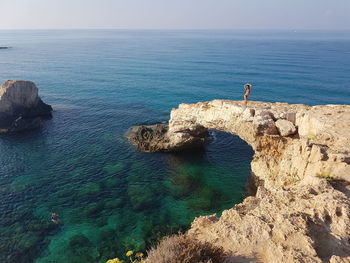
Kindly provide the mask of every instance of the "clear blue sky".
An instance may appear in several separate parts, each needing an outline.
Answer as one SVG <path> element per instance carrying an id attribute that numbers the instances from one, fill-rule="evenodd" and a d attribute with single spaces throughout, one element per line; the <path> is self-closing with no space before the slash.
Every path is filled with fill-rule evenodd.
<path id="1" fill-rule="evenodd" d="M 93 28 L 140 29 L 307 29 L 350 30 L 350 0 L 0 0 L 0 29 L 10 29 Z"/>

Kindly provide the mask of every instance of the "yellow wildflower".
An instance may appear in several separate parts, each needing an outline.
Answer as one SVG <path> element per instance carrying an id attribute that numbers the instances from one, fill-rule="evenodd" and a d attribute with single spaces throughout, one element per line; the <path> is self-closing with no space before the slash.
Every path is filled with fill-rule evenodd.
<path id="1" fill-rule="evenodd" d="M 123 263 L 123 261 L 118 258 L 113 258 L 115 259 L 111 259 L 106 262 L 107 263 Z"/>
<path id="2" fill-rule="evenodd" d="M 130 249 L 128 252 L 127 250 L 126 256 L 128 257 L 132 255 L 133 253 L 132 249 L 131 251 Z"/>
<path id="3" fill-rule="evenodd" d="M 136 255 L 136 258 L 141 258 L 142 259 L 144 255 L 142 254 L 144 253 L 138 252 L 140 253 L 136 253 L 135 257 Z"/>

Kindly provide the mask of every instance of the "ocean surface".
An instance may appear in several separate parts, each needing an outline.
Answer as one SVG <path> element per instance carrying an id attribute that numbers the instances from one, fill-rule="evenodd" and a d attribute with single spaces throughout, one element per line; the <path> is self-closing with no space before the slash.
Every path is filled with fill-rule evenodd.
<path id="1" fill-rule="evenodd" d="M 241 201 L 246 193 L 245 186 L 250 173 L 250 163 L 253 153 L 250 147 L 238 137 L 215 131 L 211 132 L 212 141 L 203 151 L 178 154 L 142 153 L 134 149 L 123 136 L 132 125 L 149 124 L 168 121 L 170 109 L 180 104 L 217 99 L 242 100 L 243 84 L 249 82 L 253 84 L 251 99 L 306 104 L 350 104 L 350 32 L 296 31 L 149 31 L 97 30 L 43 31 L 0 31 L 0 46 L 10 46 L 10 49 L 0 49 L 0 83 L 10 79 L 33 80 L 39 88 L 42 99 L 54 107 L 53 118 L 40 129 L 14 134 L 0 135 L 0 263 L 62 263 L 105 262 L 108 258 L 121 257 L 128 250 L 144 251 L 162 236 L 187 229 L 195 216 L 219 213 Z M 62 224 L 58 226 L 49 221 L 52 212 L 59 214 Z"/>

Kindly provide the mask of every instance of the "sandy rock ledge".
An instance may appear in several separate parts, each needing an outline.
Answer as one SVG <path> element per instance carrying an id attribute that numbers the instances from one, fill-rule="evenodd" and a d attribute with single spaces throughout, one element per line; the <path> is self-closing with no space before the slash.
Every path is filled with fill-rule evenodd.
<path id="1" fill-rule="evenodd" d="M 261 183 L 255 196 L 246 198 L 241 204 L 223 212 L 220 218 L 215 215 L 196 218 L 187 234 L 196 239 L 214 244 L 232 255 L 232 262 L 350 262 L 350 105 L 336 105 L 308 106 L 299 104 L 250 102 L 246 108 L 242 102 L 226 100 L 215 100 L 193 104 L 181 104 L 178 108 L 171 111 L 169 123 L 160 140 L 157 136 L 157 146 L 148 151 L 164 151 L 164 144 L 167 151 L 171 151 L 171 145 L 179 146 L 183 142 L 189 142 L 199 134 L 195 130 L 215 129 L 237 135 L 248 143 L 255 151 L 251 166 L 254 177 Z M 132 143 L 141 150 L 142 137 Z M 148 142 L 153 143 L 151 138 Z"/>

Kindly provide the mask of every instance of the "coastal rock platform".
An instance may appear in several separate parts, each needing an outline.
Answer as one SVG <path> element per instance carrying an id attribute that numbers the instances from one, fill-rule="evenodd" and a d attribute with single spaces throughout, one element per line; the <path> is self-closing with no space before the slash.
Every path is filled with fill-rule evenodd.
<path id="1" fill-rule="evenodd" d="M 185 234 L 200 241 L 212 243 L 232 255 L 232 262 L 349 262 L 350 248 L 350 105 L 333 105 L 309 106 L 300 104 L 272 103 L 252 101 L 246 106 L 242 101 L 215 100 L 208 102 L 201 102 L 194 104 L 181 104 L 178 108 L 171 111 L 169 123 L 163 136 L 166 140 L 166 145 L 181 145 L 181 140 L 189 141 L 198 128 L 202 134 L 205 129 L 221 130 L 238 136 L 249 144 L 255 152 L 251 166 L 253 177 L 259 182 L 256 195 L 245 199 L 241 204 L 223 212 L 219 218 L 215 215 L 196 218 L 192 224 L 191 229 Z M 163 151 L 162 144 L 158 142 L 158 146 L 150 151 Z"/>
<path id="2" fill-rule="evenodd" d="M 38 95 L 38 89 L 33 82 L 21 80 L 8 80 L 0 88 L 0 133 L 20 131 L 36 128 L 42 125 L 44 121 L 51 117 L 52 107 L 42 101 Z"/>

